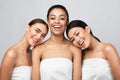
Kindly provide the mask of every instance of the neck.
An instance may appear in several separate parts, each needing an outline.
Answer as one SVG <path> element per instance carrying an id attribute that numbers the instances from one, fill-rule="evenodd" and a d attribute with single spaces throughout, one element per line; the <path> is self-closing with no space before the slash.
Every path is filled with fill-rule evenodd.
<path id="1" fill-rule="evenodd" d="M 59 44 L 60 42 L 60 44 L 64 42 L 66 39 L 64 36 L 58 35 L 55 36 L 54 34 L 54 36 L 52 35 L 49 40 L 51 40 L 49 41 L 55 43 Z"/>
<path id="2" fill-rule="evenodd" d="M 18 46 L 20 46 L 20 48 L 22 51 L 26 51 L 27 52 L 29 50 L 30 46 L 26 39 L 25 34 L 19 42 L 18 41 Z"/>
<path id="3" fill-rule="evenodd" d="M 94 38 L 92 37 L 89 48 L 87 49 L 92 50 L 94 50 L 98 48 L 99 48 L 99 47 L 101 43 L 102 42 L 100 42 Z"/>

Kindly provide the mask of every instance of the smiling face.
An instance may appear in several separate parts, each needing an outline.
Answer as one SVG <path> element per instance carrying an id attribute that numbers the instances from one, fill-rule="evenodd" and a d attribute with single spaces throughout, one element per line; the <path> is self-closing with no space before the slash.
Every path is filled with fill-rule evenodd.
<path id="1" fill-rule="evenodd" d="M 36 23 L 30 26 L 28 25 L 26 28 L 26 32 L 27 40 L 30 45 L 34 46 L 38 44 L 43 40 L 46 35 L 48 31 L 46 25 L 45 25 L 41 23 Z"/>
<path id="2" fill-rule="evenodd" d="M 91 28 L 87 27 L 85 29 L 78 27 L 73 27 L 75 28 L 71 28 L 68 33 L 68 38 L 69 36 L 70 41 L 72 41 L 74 45 L 78 46 L 76 47 L 84 48 L 88 48 L 88 47 L 90 43 L 90 29 Z"/>
<path id="3" fill-rule="evenodd" d="M 49 15 L 48 18 L 48 24 L 50 28 L 52 34 L 59 35 L 60 34 L 64 34 L 65 29 L 68 22 L 67 17 L 67 16 L 64 10 L 59 8 L 55 8 L 51 10 Z"/>

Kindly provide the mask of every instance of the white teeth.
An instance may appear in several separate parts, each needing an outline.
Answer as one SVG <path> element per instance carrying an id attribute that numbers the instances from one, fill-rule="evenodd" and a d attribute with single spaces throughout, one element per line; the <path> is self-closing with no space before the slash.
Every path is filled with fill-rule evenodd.
<path id="1" fill-rule="evenodd" d="M 84 40 L 83 39 L 80 43 L 79 42 L 80 46 L 82 46 L 84 42 Z"/>
<path id="2" fill-rule="evenodd" d="M 60 28 L 62 26 L 53 26 L 56 28 Z"/>
<path id="3" fill-rule="evenodd" d="M 80 44 L 82 45 L 83 41 L 82 40 Z"/>
<path id="4" fill-rule="evenodd" d="M 32 39 L 36 42 L 39 42 L 35 39 Z"/>

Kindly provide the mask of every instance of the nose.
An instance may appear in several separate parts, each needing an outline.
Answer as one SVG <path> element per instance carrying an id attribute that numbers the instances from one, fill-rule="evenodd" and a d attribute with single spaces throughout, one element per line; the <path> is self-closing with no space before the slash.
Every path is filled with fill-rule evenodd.
<path id="1" fill-rule="evenodd" d="M 59 19 L 56 19 L 55 22 L 58 23 L 59 23 Z"/>

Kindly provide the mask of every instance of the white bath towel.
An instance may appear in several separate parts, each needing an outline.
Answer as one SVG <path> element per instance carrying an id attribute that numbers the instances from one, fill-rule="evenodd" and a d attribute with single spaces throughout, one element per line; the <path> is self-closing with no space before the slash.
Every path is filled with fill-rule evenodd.
<path id="1" fill-rule="evenodd" d="M 31 66 L 19 66 L 14 68 L 11 76 L 11 80 L 31 80 L 31 73 L 32 69 Z"/>
<path id="2" fill-rule="evenodd" d="M 110 67 L 108 62 L 107 61 L 107 60 L 100 58 L 91 58 L 93 59 L 89 59 L 83 60 L 82 69 L 82 80 L 113 80 L 113 76 L 112 76 Z"/>
<path id="3" fill-rule="evenodd" d="M 48 59 L 44 59 L 41 61 L 40 68 L 41 80 L 72 80 L 72 61 L 70 59 L 64 58 L 46 58 Z"/>

